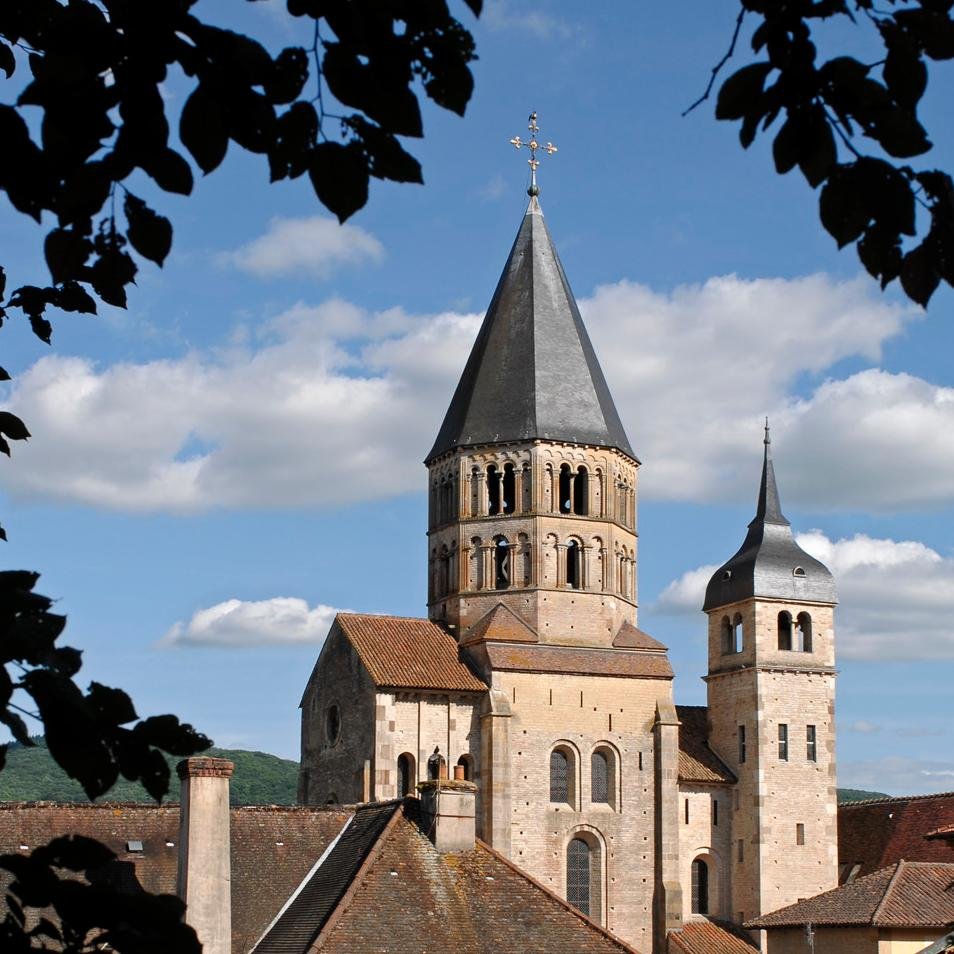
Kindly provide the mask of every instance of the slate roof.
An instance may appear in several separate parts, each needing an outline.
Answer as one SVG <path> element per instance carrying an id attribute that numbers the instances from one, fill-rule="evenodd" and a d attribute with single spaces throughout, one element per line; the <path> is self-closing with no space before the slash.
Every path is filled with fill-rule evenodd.
<path id="1" fill-rule="evenodd" d="M 427 462 L 459 446 L 541 439 L 616 448 L 635 459 L 535 196 L 526 212 L 509 257 Z"/>
<path id="2" fill-rule="evenodd" d="M 673 671 L 665 653 L 616 649 L 597 649 L 531 644 L 486 643 L 486 653 L 493 670 L 612 676 L 631 678 L 652 678 L 673 679 Z"/>
<path id="3" fill-rule="evenodd" d="M 680 721 L 679 740 L 678 780 L 683 783 L 722 784 L 734 784 L 737 780 L 734 774 L 708 745 L 707 706 L 676 706 L 677 715 Z"/>
<path id="4" fill-rule="evenodd" d="M 467 630 L 461 640 L 461 647 L 484 641 L 530 642 L 535 643 L 539 641 L 539 635 L 514 612 L 502 603 L 498 604 Z"/>
<path id="5" fill-rule="evenodd" d="M 237 807 L 230 809 L 233 954 L 244 954 L 260 936 L 317 859 L 353 814 L 352 809 L 279 806 Z M 32 849 L 62 834 L 75 833 L 98 839 L 119 856 L 102 875 L 134 892 L 141 889 L 155 893 L 175 894 L 179 840 L 179 805 L 105 804 L 0 803 L 0 853 L 19 852 L 21 843 Z M 142 841 L 143 852 L 130 852 L 125 849 L 128 841 Z M 8 884 L 0 873 L 0 895 Z"/>
<path id="6" fill-rule="evenodd" d="M 489 688 L 466 665 L 460 658 L 456 640 L 442 628 L 426 619 L 376 615 L 338 613 L 336 623 L 355 649 L 374 683 L 380 687 L 409 688 L 482 692 Z"/>
<path id="7" fill-rule="evenodd" d="M 838 805 L 838 855 L 843 881 L 857 865 L 859 875 L 865 875 L 900 860 L 948 862 L 954 860 L 954 852 L 944 840 L 926 838 L 928 834 L 944 826 L 954 825 L 954 793 L 941 793 L 932 795 L 882 799 Z"/>
<path id="8" fill-rule="evenodd" d="M 826 567 L 799 547 L 793 536 L 789 522 L 782 513 L 770 448 L 770 436 L 766 425 L 762 474 L 756 515 L 748 526 L 748 532 L 741 547 L 711 578 L 707 586 L 703 610 L 708 610 L 753 597 L 774 598 L 836 604 L 837 598 L 833 577 Z M 802 569 L 804 575 L 794 576 L 796 566 Z"/>
<path id="9" fill-rule="evenodd" d="M 752 928 L 791 927 L 810 922 L 814 925 L 868 925 L 876 927 L 917 928 L 943 928 L 954 924 L 954 864 L 903 861 L 826 892 L 748 922 L 744 926 Z"/>
<path id="10" fill-rule="evenodd" d="M 303 887 L 297 898 L 302 899 L 315 881 L 319 886 L 333 884 L 340 897 L 336 904 L 327 905 L 328 892 L 320 893 L 317 911 L 293 902 L 280 921 L 286 921 L 281 945 L 266 938 L 254 954 L 303 954 L 307 951 L 348 954 L 358 951 L 404 954 L 408 951 L 457 951 L 469 954 L 524 954 L 529 950 L 543 954 L 617 954 L 634 951 L 583 916 L 479 840 L 471 851 L 439 854 L 419 828 L 417 799 L 408 799 L 403 803 L 360 807 L 352 826 L 361 826 L 364 813 L 375 813 L 379 833 L 371 839 L 365 829 L 355 845 L 362 859 L 342 873 L 335 864 L 336 846 Z M 339 845 L 349 836 L 346 830 Z"/>
<path id="11" fill-rule="evenodd" d="M 751 954 L 759 949 L 736 926 L 708 920 L 697 920 L 693 919 L 685 923 L 680 931 L 672 932 L 668 935 L 669 954 Z"/>

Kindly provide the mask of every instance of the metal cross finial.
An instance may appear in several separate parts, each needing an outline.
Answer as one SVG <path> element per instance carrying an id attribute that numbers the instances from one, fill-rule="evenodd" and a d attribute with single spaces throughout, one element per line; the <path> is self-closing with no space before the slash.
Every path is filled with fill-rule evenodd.
<path id="1" fill-rule="evenodd" d="M 770 436 L 769 421 L 768 416 L 765 416 L 765 422 L 764 429 L 765 433 L 764 440 L 764 444 L 769 445 L 771 442 Z"/>
<path id="2" fill-rule="evenodd" d="M 523 146 L 527 146 L 530 151 L 530 157 L 528 163 L 531 169 L 531 184 L 528 190 L 529 196 L 537 196 L 539 192 L 536 179 L 536 173 L 539 162 L 536 155 L 538 149 L 545 151 L 548 155 L 552 155 L 558 151 L 557 147 L 548 141 L 545 145 L 541 145 L 537 140 L 539 129 L 536 112 L 532 112 L 529 117 L 528 126 L 530 133 L 530 141 L 524 142 L 518 135 L 509 141 L 518 150 Z"/>

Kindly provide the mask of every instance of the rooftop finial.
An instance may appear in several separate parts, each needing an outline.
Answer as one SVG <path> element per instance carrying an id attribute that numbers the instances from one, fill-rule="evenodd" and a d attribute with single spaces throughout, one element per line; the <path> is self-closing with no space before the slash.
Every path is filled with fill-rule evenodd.
<path id="1" fill-rule="evenodd" d="M 765 418 L 764 432 L 765 430 L 764 441 L 764 445 L 770 445 L 771 443 L 769 423 L 768 415 Z"/>
<path id="2" fill-rule="evenodd" d="M 531 184 L 527 191 L 529 196 L 534 197 L 540 194 L 536 179 L 536 171 L 539 164 L 536 154 L 537 149 L 541 148 L 550 156 L 559 150 L 555 145 L 548 141 L 545 145 L 541 146 L 537 139 L 539 128 L 537 121 L 537 114 L 534 110 L 530 115 L 528 121 L 528 128 L 530 132 L 530 139 L 526 143 L 518 136 L 511 139 L 510 143 L 518 150 L 525 145 L 530 149 L 530 156 L 528 163 L 531 169 Z"/>

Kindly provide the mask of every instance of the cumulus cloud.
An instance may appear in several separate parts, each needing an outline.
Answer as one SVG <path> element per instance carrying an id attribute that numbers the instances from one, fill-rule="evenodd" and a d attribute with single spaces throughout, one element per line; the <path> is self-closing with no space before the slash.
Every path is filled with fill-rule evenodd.
<path id="1" fill-rule="evenodd" d="M 272 219 L 265 234 L 233 251 L 223 253 L 217 257 L 220 264 L 233 266 L 261 278 L 272 278 L 294 274 L 303 274 L 324 279 L 337 268 L 381 261 L 385 254 L 383 246 L 375 236 L 360 227 L 350 224 L 340 224 L 329 217 L 313 216 L 293 219 L 277 217 Z"/>
<path id="2" fill-rule="evenodd" d="M 484 7 L 480 22 L 494 31 L 524 33 L 541 40 L 560 39 L 567 39 L 573 36 L 576 31 L 570 23 L 564 19 L 539 9 L 526 9 L 510 0 L 488 0 Z"/>
<path id="3" fill-rule="evenodd" d="M 948 791 L 954 786 L 954 762 L 939 760 L 922 760 L 898 756 L 888 756 L 883 758 L 864 761 L 838 763 L 838 786 L 884 792 L 888 794 L 911 795 Z"/>
<path id="4" fill-rule="evenodd" d="M 286 645 L 322 644 L 338 609 L 320 603 L 311 609 L 304 599 L 289 597 L 277 597 L 260 601 L 245 601 L 230 599 L 194 613 L 189 622 L 176 622 L 160 640 L 160 645 L 180 647 L 211 647 L 226 648 Z"/>
<path id="5" fill-rule="evenodd" d="M 190 511 L 221 507 L 317 506 L 391 495 L 423 488 L 421 461 L 433 440 L 479 325 L 480 315 L 455 312 L 421 316 L 396 308 L 376 313 L 333 299 L 317 306 L 301 303 L 272 320 L 261 337 L 235 335 L 227 347 L 164 361 L 99 366 L 86 359 L 52 356 L 41 359 L 14 383 L 6 405 L 25 419 L 35 439 L 17 450 L 15 465 L 0 472 L 5 489 L 17 496 L 63 500 L 122 510 Z M 902 331 L 909 313 L 875 296 L 868 281 L 837 282 L 825 277 L 743 280 L 730 276 L 660 294 L 628 281 L 602 287 L 580 303 L 633 445 L 643 461 L 640 490 L 644 499 L 754 501 L 760 462 L 760 414 L 771 413 L 783 500 L 816 508 L 835 506 L 874 510 L 948 503 L 954 498 L 954 391 L 905 375 L 870 370 L 822 383 L 800 398 L 793 395 L 801 381 L 853 356 L 876 362 L 883 342 Z"/>
<path id="6" fill-rule="evenodd" d="M 801 547 L 827 565 L 836 578 L 840 603 L 837 618 L 837 654 L 844 658 L 884 660 L 954 660 L 954 559 L 943 556 L 920 542 L 872 538 L 864 534 L 833 541 L 817 529 L 795 537 Z M 702 604 L 706 582 L 716 568 L 707 566 L 686 572 L 662 591 L 657 608 L 670 613 L 697 613 Z M 850 727 L 859 732 L 876 731 L 878 727 L 861 721 Z"/>

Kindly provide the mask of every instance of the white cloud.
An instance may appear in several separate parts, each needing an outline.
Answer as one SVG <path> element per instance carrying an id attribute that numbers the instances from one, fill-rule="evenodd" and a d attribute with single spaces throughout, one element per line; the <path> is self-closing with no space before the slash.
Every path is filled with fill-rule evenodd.
<path id="1" fill-rule="evenodd" d="M 260 601 L 245 601 L 230 599 L 194 613 L 189 622 L 176 622 L 160 640 L 160 645 L 183 647 L 189 646 L 227 648 L 260 646 L 322 644 L 339 609 L 319 603 L 312 609 L 303 598 L 277 597 Z"/>
<path id="2" fill-rule="evenodd" d="M 420 490 L 425 485 L 420 462 L 434 438 L 479 325 L 480 315 L 452 312 L 418 317 L 398 307 L 373 314 L 345 301 L 331 300 L 319 306 L 299 304 L 272 320 L 259 338 L 235 333 L 225 347 L 172 360 L 100 367 L 85 359 L 53 356 L 41 359 L 13 384 L 7 405 L 25 419 L 35 437 L 0 472 L 4 488 L 21 497 L 46 498 L 123 510 L 191 511 L 220 507 L 319 506 Z M 853 355 L 876 361 L 883 342 L 903 330 L 907 312 L 875 296 L 868 281 L 836 282 L 823 276 L 745 281 L 731 276 L 661 294 L 628 282 L 600 288 L 581 304 L 630 438 L 643 461 L 640 492 L 644 499 L 754 501 L 760 463 L 760 414 L 771 413 L 783 501 L 809 506 L 880 510 L 948 503 L 954 498 L 954 392 L 913 377 L 871 370 L 820 385 L 803 398 L 792 396 L 798 383 Z"/>
<path id="3" fill-rule="evenodd" d="M 336 268 L 378 262 L 384 258 L 384 248 L 376 237 L 360 227 L 349 224 L 342 225 L 330 218 L 319 216 L 293 219 L 276 217 L 271 220 L 265 234 L 233 251 L 220 254 L 217 261 L 224 265 L 231 265 L 261 278 L 271 278 L 293 274 L 306 274 L 320 279 L 328 277 Z"/>
<path id="4" fill-rule="evenodd" d="M 866 720 L 858 720 L 844 727 L 850 732 L 855 732 L 864 734 L 868 734 L 880 732 L 882 727 Z"/>
<path id="5" fill-rule="evenodd" d="M 487 0 L 480 21 L 495 32 L 515 32 L 528 34 L 540 40 L 559 39 L 569 39 L 577 31 L 572 24 L 562 18 L 546 12 L 538 7 L 533 9 L 523 9 L 521 4 L 515 4 L 510 0 Z"/>
<path id="6" fill-rule="evenodd" d="M 888 756 L 883 758 L 865 761 L 839 763 L 837 784 L 841 787 L 847 787 L 895 794 L 913 795 L 951 790 L 951 780 L 954 776 L 954 763 L 947 761 L 921 760 L 898 756 Z"/>
<path id="7" fill-rule="evenodd" d="M 921 542 L 875 539 L 862 534 L 834 542 L 818 530 L 796 536 L 799 545 L 827 565 L 835 577 L 840 602 L 836 618 L 836 655 L 845 658 L 885 660 L 954 660 L 954 558 L 944 557 Z M 696 614 L 703 601 L 705 586 L 715 567 L 692 569 L 668 585 L 660 596 L 658 609 L 668 612 Z M 868 723 L 858 722 L 852 728 L 856 731 L 875 731 Z"/>

